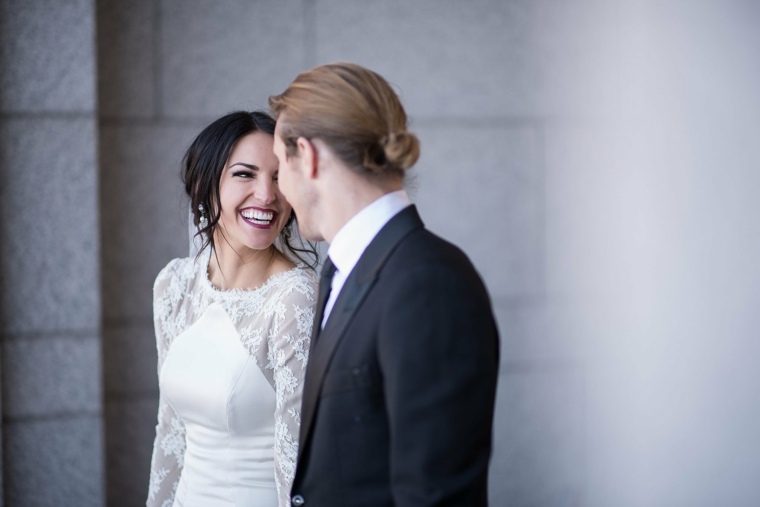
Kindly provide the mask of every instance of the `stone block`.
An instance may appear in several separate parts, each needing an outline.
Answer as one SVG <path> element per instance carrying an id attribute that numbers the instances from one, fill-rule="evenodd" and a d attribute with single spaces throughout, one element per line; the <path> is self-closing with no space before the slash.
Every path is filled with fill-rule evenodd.
<path id="1" fill-rule="evenodd" d="M 112 507 L 126 507 L 144 505 L 147 498 L 150 474 L 150 465 L 157 418 L 158 402 L 157 398 L 110 401 L 106 403 L 106 460 L 107 504 Z"/>
<path id="2" fill-rule="evenodd" d="M 158 65 L 158 2 L 150 0 L 130 1 L 132 2 L 109 1 L 97 1 L 98 81 L 98 90 L 99 112 L 101 116 L 114 117 L 150 117 L 156 113 L 156 69 Z"/>
<path id="3" fill-rule="evenodd" d="M 0 112 L 39 112 L 43 111 L 92 112 L 95 108 L 95 69 L 94 2 L 89 0 L 72 0 L 64 2 L 48 2 L 44 0 L 31 0 L 22 2 L 0 1 L 0 100 Z"/>
<path id="4" fill-rule="evenodd" d="M 501 373 L 498 389 L 494 433 L 494 446 L 489 479 L 490 505 L 531 506 L 582 506 L 585 485 L 584 422 L 584 395 L 582 378 L 579 373 L 537 371 L 511 374 Z"/>
<path id="5" fill-rule="evenodd" d="M 304 67 L 304 35 L 303 2 L 299 0 L 287 0 L 273 3 L 251 2 L 240 0 L 221 2 L 206 2 L 199 0 L 173 0 L 162 3 L 161 52 L 162 65 L 160 74 L 162 109 L 168 117 L 216 117 L 236 109 L 268 109 L 268 96 L 281 92 Z"/>
<path id="6" fill-rule="evenodd" d="M 84 338 L 70 337 L 33 338 L 6 340 L 2 346 L 2 380 L 5 418 L 11 418 L 79 412 L 96 412 L 101 410 L 101 358 L 99 336 Z"/>
<path id="7" fill-rule="evenodd" d="M 500 1 L 496 0 L 478 0 L 467 2 L 427 0 L 412 2 L 397 0 L 346 5 L 342 0 L 321 0 L 316 7 L 317 63 L 348 60 L 370 67 L 398 86 L 411 116 L 430 117 L 478 117 L 584 115 L 608 111 L 614 106 L 615 5 L 598 0 L 576 0 L 559 3 L 547 0 Z"/>
<path id="8" fill-rule="evenodd" d="M 0 171 L 3 183 L 0 187 L 0 212 L 4 218 L 0 224 L 0 284 L 3 288 L 0 298 L 0 321 L 5 334 L 55 332 L 83 329 L 92 332 L 100 326 L 99 247 L 97 202 L 96 139 L 94 120 L 85 119 L 59 119 L 20 118 L 0 120 Z"/>
<path id="9" fill-rule="evenodd" d="M 103 358 L 106 397 L 112 395 L 158 393 L 156 341 L 152 322 L 146 320 L 144 324 L 113 326 L 104 330 Z"/>
<path id="10" fill-rule="evenodd" d="M 516 127 L 467 126 L 427 126 L 414 129 L 421 141 L 421 156 L 417 165 L 410 171 L 408 185 L 412 198 L 418 205 L 423 220 L 432 231 L 453 242 L 468 254 L 483 278 L 492 296 L 518 298 L 538 293 L 541 289 L 541 216 L 542 178 L 536 162 L 536 136 L 532 129 Z"/>
<path id="11" fill-rule="evenodd" d="M 101 130 L 101 212 L 104 314 L 106 321 L 131 322 L 146 322 L 152 320 L 152 286 L 157 273 L 173 258 L 187 256 L 187 204 L 180 176 L 181 156 L 201 127 L 136 125 L 132 126 L 106 125 Z"/>
<path id="12" fill-rule="evenodd" d="M 101 507 L 104 501 L 103 480 L 103 451 L 101 419 L 99 415 L 35 421 L 27 420 L 3 424 L 4 452 L 5 500 L 9 506 L 39 507 L 67 506 L 90 507 Z"/>

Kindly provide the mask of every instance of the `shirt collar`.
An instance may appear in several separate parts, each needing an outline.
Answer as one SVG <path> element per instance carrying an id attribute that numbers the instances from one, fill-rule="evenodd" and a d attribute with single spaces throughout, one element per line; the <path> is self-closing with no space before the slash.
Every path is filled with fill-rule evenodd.
<path id="1" fill-rule="evenodd" d="M 369 244 L 388 221 L 405 208 L 409 206 L 411 202 L 405 190 L 401 189 L 384 195 L 371 203 L 354 216 L 338 231 L 328 249 L 328 255 L 339 271 L 346 276 L 350 273 Z"/>

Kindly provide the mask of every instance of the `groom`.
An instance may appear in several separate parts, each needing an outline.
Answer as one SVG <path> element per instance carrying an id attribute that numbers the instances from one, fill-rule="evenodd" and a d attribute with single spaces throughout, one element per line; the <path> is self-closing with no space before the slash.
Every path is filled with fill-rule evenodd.
<path id="1" fill-rule="evenodd" d="M 299 75 L 281 95 L 270 97 L 270 105 L 277 118 L 274 149 L 280 163 L 279 186 L 295 210 L 303 237 L 330 243 L 322 278 L 303 395 L 299 449 L 291 496 L 293 507 L 386 506 L 487 506 L 487 483 L 498 360 L 498 337 L 488 294 L 470 261 L 459 249 L 426 230 L 403 185 L 404 175 L 420 155 L 418 139 L 407 130 L 407 118 L 397 96 L 382 76 L 355 64 L 338 63 L 317 67 Z M 451 202 L 451 213 L 463 212 L 475 203 Z"/>

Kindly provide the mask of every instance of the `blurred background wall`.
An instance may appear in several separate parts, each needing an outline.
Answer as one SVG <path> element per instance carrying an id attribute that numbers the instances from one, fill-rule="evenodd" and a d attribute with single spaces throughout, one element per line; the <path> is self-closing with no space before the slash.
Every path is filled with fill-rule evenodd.
<path id="1" fill-rule="evenodd" d="M 422 143 L 422 156 L 408 184 L 429 228 L 461 246 L 471 256 L 490 290 L 503 341 L 490 488 L 493 506 L 601 507 L 752 506 L 760 505 L 760 332 L 760 225 L 760 58 L 760 4 L 751 0 L 389 0 L 370 2 L 339 0 L 130 0 L 0 0 L 0 313 L 2 389 L 2 504 L 9 506 L 128 506 L 144 504 L 157 406 L 156 356 L 151 313 L 151 286 L 156 273 L 173 257 L 188 255 L 187 212 L 178 177 L 183 149 L 206 123 L 233 109 L 266 108 L 268 95 L 282 91 L 300 70 L 337 60 L 351 60 L 378 71 L 397 87 Z"/>
<path id="2" fill-rule="evenodd" d="M 103 400 L 101 311 L 102 305 L 99 219 L 98 108 L 96 80 L 95 5 L 88 0 L 58 2 L 1 0 L 0 7 L 0 321 L 2 368 L 2 487 L 5 506 L 60 505 L 100 505 L 104 494 Z"/>

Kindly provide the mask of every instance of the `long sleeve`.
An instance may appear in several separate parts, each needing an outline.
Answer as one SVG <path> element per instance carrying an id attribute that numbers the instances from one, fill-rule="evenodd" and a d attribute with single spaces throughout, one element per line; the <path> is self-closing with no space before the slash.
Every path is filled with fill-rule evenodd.
<path id="1" fill-rule="evenodd" d="M 156 427 L 156 437 L 154 443 L 152 458 L 148 499 L 146 503 L 147 507 L 172 507 L 184 460 L 185 444 L 185 428 L 181 420 L 161 396 L 159 402 L 158 423 Z"/>
<path id="2" fill-rule="evenodd" d="M 148 498 L 146 503 L 147 507 L 171 507 L 175 494 L 184 462 L 185 444 L 185 428 L 183 422 L 166 401 L 162 393 L 159 397 L 158 420 L 152 456 Z M 158 275 L 154 287 L 154 325 L 157 343 L 158 363 L 158 372 L 160 373 L 175 328 L 171 318 L 172 309 L 176 307 L 180 297 L 175 289 L 177 280 L 171 275 L 175 264 L 170 264 Z"/>
<path id="3" fill-rule="evenodd" d="M 279 507 L 290 507 L 290 490 L 294 476 L 297 456 L 301 401 L 314 311 L 314 281 L 310 284 L 287 288 L 275 311 L 275 317 L 268 333 L 268 368 L 272 368 L 276 395 L 274 454 L 275 470 L 275 479 L 278 491 Z"/>

